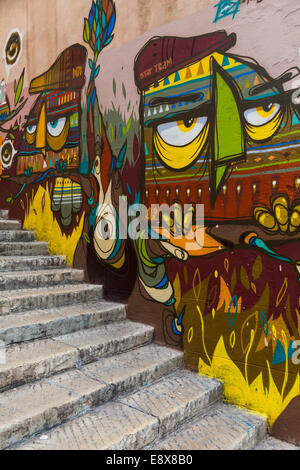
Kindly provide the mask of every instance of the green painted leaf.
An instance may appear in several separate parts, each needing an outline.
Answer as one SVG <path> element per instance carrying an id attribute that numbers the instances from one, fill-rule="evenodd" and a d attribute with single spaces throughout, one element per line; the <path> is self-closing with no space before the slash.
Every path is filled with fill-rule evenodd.
<path id="1" fill-rule="evenodd" d="M 99 112 L 99 129 L 100 137 L 102 134 L 102 122 L 101 115 Z"/>
<path id="2" fill-rule="evenodd" d="M 11 139 L 11 140 L 15 140 L 15 136 L 11 133 L 9 135 Z"/>
<path id="3" fill-rule="evenodd" d="M 123 134 L 126 135 L 129 131 L 131 127 L 132 122 L 132 118 L 130 118 L 125 129 L 125 126 L 123 126 Z"/>
<path id="4" fill-rule="evenodd" d="M 20 98 L 23 88 L 24 78 L 25 68 L 24 68 L 22 73 L 19 79 L 15 94 L 15 104 L 16 106 Z"/>
<path id="5" fill-rule="evenodd" d="M 83 232 L 83 235 L 87 243 L 90 244 L 90 240 L 89 235 L 85 232 Z"/>
<path id="6" fill-rule="evenodd" d="M 84 41 L 88 43 L 90 38 L 90 32 L 88 20 L 86 17 L 84 20 Z"/>

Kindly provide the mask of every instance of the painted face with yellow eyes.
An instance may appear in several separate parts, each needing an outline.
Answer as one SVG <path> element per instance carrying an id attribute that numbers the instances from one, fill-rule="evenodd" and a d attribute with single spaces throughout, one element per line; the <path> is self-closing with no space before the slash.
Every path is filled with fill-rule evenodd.
<path id="1" fill-rule="evenodd" d="M 272 79 L 268 73 L 256 63 L 234 56 L 214 52 L 206 57 L 177 70 L 155 82 L 142 91 L 142 103 L 145 157 L 145 199 L 148 205 L 179 202 L 183 204 L 196 203 L 205 204 L 205 222 L 214 224 L 221 221 L 252 221 L 253 207 L 262 200 L 267 201 L 276 192 L 284 192 L 294 199 L 300 185 L 294 185 L 300 170 L 298 155 L 300 147 L 300 125 L 298 109 L 292 102 L 291 93 L 284 92 L 283 83 L 290 78 L 287 73 L 278 79 Z"/>
<path id="2" fill-rule="evenodd" d="M 78 168 L 79 164 L 79 140 L 80 136 L 79 127 L 79 92 L 75 91 L 55 91 L 41 94 L 37 101 L 28 118 L 26 123 L 17 158 L 17 175 L 23 174 L 43 172 L 52 168 L 55 169 L 63 162 L 66 168 Z"/>

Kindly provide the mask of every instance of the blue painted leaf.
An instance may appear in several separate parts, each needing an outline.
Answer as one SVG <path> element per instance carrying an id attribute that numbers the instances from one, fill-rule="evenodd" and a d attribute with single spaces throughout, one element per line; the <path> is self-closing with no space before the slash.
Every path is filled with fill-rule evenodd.
<path id="1" fill-rule="evenodd" d="M 89 65 L 91 70 L 93 67 L 93 62 L 90 58 L 89 61 Z"/>
<path id="2" fill-rule="evenodd" d="M 89 21 L 89 27 L 91 31 L 93 24 L 93 16 L 92 11 L 91 9 L 89 16 L 88 23 Z"/>
<path id="3" fill-rule="evenodd" d="M 109 43 L 113 40 L 114 36 L 113 34 L 104 44 L 104 46 L 108 46 L 106 45 L 111 44 Z"/>
<path id="4" fill-rule="evenodd" d="M 277 341 L 275 351 L 273 356 L 272 365 L 276 365 L 284 363 L 286 360 L 286 353 L 284 348 L 282 344 L 278 339 Z"/>
<path id="5" fill-rule="evenodd" d="M 92 104 L 93 106 L 95 101 L 96 95 L 96 89 L 94 89 L 92 99 Z"/>
<path id="6" fill-rule="evenodd" d="M 115 159 L 113 158 L 111 162 L 111 165 L 109 177 L 110 179 L 112 176 L 112 175 L 114 168 L 115 163 Z"/>
<path id="7" fill-rule="evenodd" d="M 92 6 L 92 12 L 94 16 L 95 10 L 95 4 L 93 1 Z"/>
<path id="8" fill-rule="evenodd" d="M 120 169 L 122 167 L 127 148 L 127 139 L 126 141 L 122 148 L 121 149 L 117 159 L 116 166 L 117 169 Z"/>
<path id="9" fill-rule="evenodd" d="M 104 29 L 106 25 L 106 17 L 104 12 L 102 12 L 102 25 Z"/>
<path id="10" fill-rule="evenodd" d="M 110 36 L 114 28 L 115 25 L 116 15 L 114 11 L 113 14 L 109 22 L 108 29 L 108 36 Z"/>
<path id="11" fill-rule="evenodd" d="M 107 28 L 104 32 L 103 38 L 102 39 L 105 44 L 105 42 L 108 36 L 107 32 Z"/>
<path id="12" fill-rule="evenodd" d="M 94 77 L 95 75 L 95 79 L 99 74 L 100 70 L 100 65 L 99 65 L 96 70 L 95 73 Z"/>
<path id="13" fill-rule="evenodd" d="M 100 23 L 97 23 L 96 33 L 96 37 L 98 38 L 100 33 Z"/>

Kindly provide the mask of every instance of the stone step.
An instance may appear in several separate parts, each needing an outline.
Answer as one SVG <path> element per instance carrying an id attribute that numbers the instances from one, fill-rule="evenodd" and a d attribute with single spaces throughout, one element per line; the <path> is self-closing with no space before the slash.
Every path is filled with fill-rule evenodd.
<path id="1" fill-rule="evenodd" d="M 85 412 L 118 396 L 137 390 L 148 383 L 153 382 L 183 366 L 183 354 L 178 351 L 152 344 L 109 358 L 103 358 L 98 361 L 75 370 L 68 371 L 40 381 L 0 393 L 0 448 L 4 448 L 34 434 L 58 425 L 79 414 Z"/>
<path id="2" fill-rule="evenodd" d="M 104 300 L 92 303 L 78 304 L 49 309 L 42 310 L 29 311 L 22 314 L 0 316 L 0 340 L 7 345 L 65 334 L 98 326 L 125 319 L 126 314 L 125 309 L 125 305 L 121 304 L 113 303 Z"/>
<path id="3" fill-rule="evenodd" d="M 84 281 L 84 272 L 85 271 L 67 268 L 62 269 L 58 269 L 35 271 L 30 272 L 28 271 L 7 272 L 0 274 L 0 296 L 4 290 L 31 288 L 54 285 L 58 285 L 77 283 Z"/>
<path id="4" fill-rule="evenodd" d="M 21 224 L 19 221 L 15 220 L 9 220 L 0 218 L 0 230 L 21 230 Z"/>
<path id="5" fill-rule="evenodd" d="M 0 361 L 0 393 L 6 390 L 29 382 L 38 380 L 75 367 L 79 357 L 79 352 L 74 348 L 62 343 L 56 342 L 51 339 L 38 340 L 8 347 L 2 350 L 2 361 Z"/>
<path id="6" fill-rule="evenodd" d="M 5 352 L 5 363 L 0 366 L 0 390 L 6 389 L 53 375 L 59 372 L 94 361 L 102 357 L 107 357 L 127 351 L 150 343 L 153 339 L 154 329 L 146 325 L 133 323 L 126 320 L 94 328 L 51 339 L 38 340 L 8 347 Z"/>
<path id="7" fill-rule="evenodd" d="M 0 209 L 0 219 L 4 219 L 7 220 L 8 218 L 8 210 L 2 209 Z"/>
<path id="8" fill-rule="evenodd" d="M 217 380 L 203 376 L 187 370 L 179 370 L 156 383 L 148 386 L 128 396 L 118 400 L 122 403 L 159 419 L 160 424 L 159 437 L 166 435 L 179 426 L 203 412 L 204 409 L 216 402 L 222 400 L 223 384 Z"/>
<path id="9" fill-rule="evenodd" d="M 159 450 L 170 451 L 175 450 L 179 451 L 190 450 L 251 450 L 265 437 L 267 426 L 267 419 L 261 416 L 223 403 L 219 403 L 207 410 L 198 418 L 162 439 L 157 440 L 149 446 L 145 447 L 145 450 Z"/>
<path id="10" fill-rule="evenodd" d="M 0 242 L 0 255 L 3 256 L 7 255 L 8 256 L 20 256 L 41 255 L 45 255 L 49 254 L 48 251 L 48 242 L 41 242 L 35 241 L 33 242 Z"/>
<path id="11" fill-rule="evenodd" d="M 137 450 L 152 442 L 158 434 L 159 422 L 157 418 L 143 413 L 116 402 L 110 402 L 97 408 L 93 412 L 89 412 L 80 417 L 73 419 L 64 425 L 55 428 L 47 432 L 47 430 L 34 439 L 9 448 L 9 450 L 80 450 Z M 130 466 L 127 468 L 134 468 L 134 466 Z"/>
<path id="12" fill-rule="evenodd" d="M 91 362 L 99 358 L 119 354 L 126 350 L 130 350 L 140 346 L 152 342 L 154 334 L 154 328 L 150 326 L 137 323 L 126 320 L 127 321 L 115 322 L 110 324 L 55 337 L 53 339 L 58 342 L 61 342 L 69 346 L 76 348 L 79 352 L 79 360 L 84 364 Z"/>
<path id="13" fill-rule="evenodd" d="M 66 266 L 66 258 L 63 256 L 53 256 L 47 255 L 45 256 L 28 256 L 30 257 L 22 256 L 0 256 L 0 273 L 3 273 L 5 271 L 28 271 L 46 269 L 62 268 Z"/>
<path id="14" fill-rule="evenodd" d="M 169 431 L 175 429 L 181 424 L 196 414 L 202 413 L 207 406 L 222 398 L 222 387 L 221 383 L 185 370 L 180 370 L 152 384 L 147 386 L 138 392 L 116 400 L 112 403 L 105 404 L 96 409 L 36 437 L 30 441 L 20 444 L 17 448 L 25 450 L 136 450 L 143 448 Z"/>
<path id="15" fill-rule="evenodd" d="M 270 436 L 268 436 L 259 443 L 253 450 L 259 450 L 263 451 L 274 450 L 280 451 L 281 450 L 285 451 L 288 450 L 300 450 L 300 447 L 298 447 L 294 445 L 288 443 L 274 438 Z"/>
<path id="16" fill-rule="evenodd" d="M 13 230 L 4 230 L 0 231 L 0 242 L 31 242 L 35 240 L 34 233 L 33 231 Z"/>
<path id="17" fill-rule="evenodd" d="M 83 284 L 71 284 L 73 285 L 51 286 L 41 288 L 29 289 L 24 289 L 5 291 L 0 291 L 0 315 L 7 315 L 22 312 L 29 310 L 42 309 L 47 309 L 64 305 L 98 301 L 103 297 L 103 286 L 99 285 Z"/>

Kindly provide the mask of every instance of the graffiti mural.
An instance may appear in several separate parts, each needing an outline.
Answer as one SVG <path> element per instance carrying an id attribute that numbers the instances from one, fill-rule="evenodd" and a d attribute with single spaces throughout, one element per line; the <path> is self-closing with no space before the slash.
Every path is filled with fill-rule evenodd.
<path id="1" fill-rule="evenodd" d="M 300 74 L 294 67 L 275 79 L 256 61 L 239 57 L 226 52 L 236 44 L 236 35 L 218 32 L 191 38 L 157 37 L 149 41 L 136 58 L 135 67 L 136 83 L 141 92 L 141 119 L 144 141 L 145 199 L 149 207 L 155 203 L 204 204 L 205 237 L 203 246 L 196 247 L 171 233 L 170 242 L 184 250 L 188 259 L 184 266 L 172 259 L 166 263 L 167 274 L 174 288 L 175 306 L 183 328 L 183 344 L 188 365 L 202 373 L 222 378 L 228 386 L 225 393 L 229 399 L 268 414 L 271 425 L 293 398 L 299 395 L 299 367 L 292 360 L 299 337 L 299 265 L 295 241 L 299 238 L 299 162 L 298 158 L 300 122 L 298 105 L 293 103 L 292 92 L 285 92 L 282 86 Z"/>
<path id="2" fill-rule="evenodd" d="M 87 4 L 88 15 L 83 22 L 82 43 L 75 43 L 60 51 L 52 65 L 26 81 L 26 68 L 11 81 L 15 65 L 22 61 L 23 37 L 18 28 L 10 31 L 4 49 L 6 77 L 0 83 L 1 205 L 22 220 L 24 229 L 33 229 L 38 238 L 49 241 L 50 252 L 66 255 L 69 265 L 84 269 L 87 281 L 105 284 L 106 295 L 128 303 L 128 318 L 155 326 L 155 342 L 184 350 L 187 366 L 200 373 L 223 379 L 226 400 L 265 414 L 274 429 L 286 424 L 299 407 L 300 385 L 298 350 L 300 335 L 300 256 L 298 252 L 300 232 L 300 106 L 297 92 L 292 85 L 300 76 L 296 64 L 276 75 L 251 53 L 251 46 L 240 55 L 234 52 L 239 43 L 239 35 L 221 30 L 206 32 L 201 26 L 196 36 L 148 35 L 145 41 L 130 45 L 130 58 L 117 56 L 110 47 L 115 33 L 116 7 L 112 0 L 97 0 Z M 215 6 L 215 23 L 228 16 L 237 20 L 243 14 L 240 1 L 220 1 Z M 101 81 L 104 65 L 113 61 L 118 57 L 117 72 Z M 122 70 L 130 62 L 130 74 Z"/>

